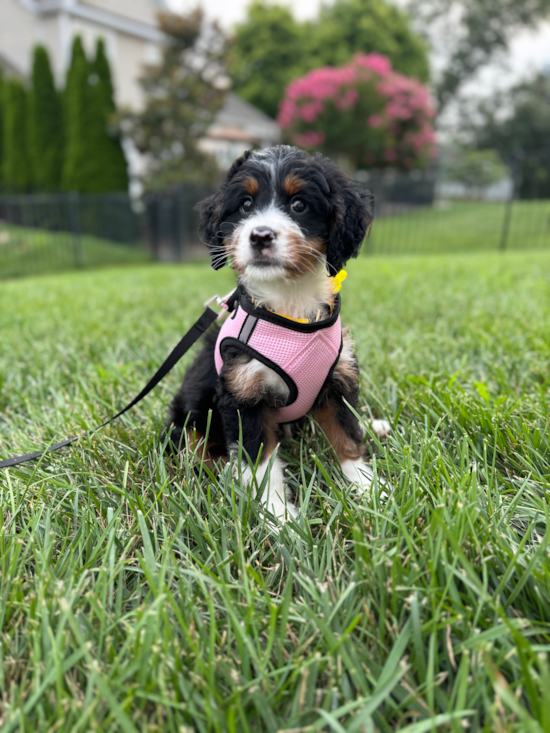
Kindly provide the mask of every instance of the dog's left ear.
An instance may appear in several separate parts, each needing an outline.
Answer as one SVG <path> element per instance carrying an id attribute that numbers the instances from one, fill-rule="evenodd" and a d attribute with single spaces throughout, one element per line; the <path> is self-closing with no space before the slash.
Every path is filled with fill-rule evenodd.
<path id="1" fill-rule="evenodd" d="M 327 266 L 331 275 L 337 274 L 351 257 L 356 257 L 373 221 L 374 215 L 374 197 L 369 191 L 361 189 L 349 179 L 346 183 L 338 188 L 332 197 L 333 215 L 326 255 Z"/>
<path id="2" fill-rule="evenodd" d="M 220 189 L 213 195 L 198 203 L 196 207 L 199 212 L 199 229 L 204 241 L 209 249 L 213 269 L 218 270 L 226 264 L 227 258 L 224 252 L 224 236 L 221 230 L 223 208 L 228 185 L 231 180 L 243 164 L 250 156 L 252 151 L 247 151 L 233 163 Z"/>

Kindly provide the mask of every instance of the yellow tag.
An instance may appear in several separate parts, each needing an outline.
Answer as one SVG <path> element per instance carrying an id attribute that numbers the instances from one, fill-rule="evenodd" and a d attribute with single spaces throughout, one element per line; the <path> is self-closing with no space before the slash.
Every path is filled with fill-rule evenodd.
<path id="1" fill-rule="evenodd" d="M 337 294 L 340 290 L 342 286 L 343 281 L 347 278 L 347 273 L 345 270 L 341 270 L 336 276 L 330 278 L 333 284 L 333 294 Z"/>

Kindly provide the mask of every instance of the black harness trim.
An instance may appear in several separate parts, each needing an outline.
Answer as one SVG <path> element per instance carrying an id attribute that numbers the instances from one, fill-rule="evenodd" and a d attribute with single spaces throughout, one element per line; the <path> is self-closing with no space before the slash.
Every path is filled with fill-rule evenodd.
<path id="1" fill-rule="evenodd" d="M 341 303 L 341 299 L 339 294 L 335 295 L 333 311 L 330 316 L 325 319 L 311 323 L 306 324 L 297 322 L 281 316 L 253 303 L 250 296 L 247 291 L 240 287 L 239 289 L 238 304 L 247 314 L 254 316 L 259 319 L 264 320 L 294 331 L 305 333 L 312 333 L 333 326 L 337 320 L 340 313 Z"/>

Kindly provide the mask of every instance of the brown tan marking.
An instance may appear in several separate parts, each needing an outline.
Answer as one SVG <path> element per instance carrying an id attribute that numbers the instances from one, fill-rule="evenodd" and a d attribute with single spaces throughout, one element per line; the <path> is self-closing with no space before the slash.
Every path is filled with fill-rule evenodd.
<path id="1" fill-rule="evenodd" d="M 290 280 L 297 280 L 307 272 L 313 271 L 320 261 L 322 256 L 326 250 L 326 245 L 319 239 L 302 237 L 298 235 L 290 235 L 288 243 L 289 254 L 284 264 L 285 270 L 287 275 Z"/>
<path id="2" fill-rule="evenodd" d="M 251 176 L 249 176 L 244 179 L 243 183 L 243 187 L 246 192 L 252 196 L 254 196 L 258 193 L 259 189 L 259 185 L 258 180 Z"/>
<path id="3" fill-rule="evenodd" d="M 224 243 L 228 257 L 231 257 L 231 267 L 237 274 L 241 275 L 245 272 L 245 267 L 238 257 L 238 240 L 241 234 L 242 225 L 235 228 L 231 235 L 225 238 Z"/>
<path id="4" fill-rule="evenodd" d="M 263 382 L 261 374 L 257 373 L 250 375 L 246 375 L 244 368 L 250 361 L 250 357 L 244 354 L 231 361 L 233 362 L 223 366 L 223 375 L 225 379 L 230 393 L 234 396 L 237 401 L 255 404 L 259 402 L 263 396 Z"/>
<path id="5" fill-rule="evenodd" d="M 223 375 L 229 390 L 237 401 L 249 405 L 254 405 L 262 401 L 273 407 L 281 407 L 284 403 L 288 394 L 279 394 L 273 387 L 266 383 L 265 375 L 260 372 L 252 372 L 247 369 L 252 359 L 247 355 L 243 354 L 235 359 L 229 364 L 223 366 Z"/>
<path id="6" fill-rule="evenodd" d="M 312 415 L 323 431 L 340 462 L 342 464 L 347 460 L 357 460 L 363 457 L 364 448 L 363 444 L 359 444 L 354 441 L 347 435 L 337 419 L 338 406 L 335 402 L 331 401 L 321 408 L 312 412 Z"/>
<path id="7" fill-rule="evenodd" d="M 274 451 L 279 441 L 279 425 L 276 419 L 277 414 L 275 410 L 269 410 L 264 413 L 263 420 L 263 425 L 265 433 L 265 440 L 261 460 L 262 463 L 270 458 Z"/>
<path id="8" fill-rule="evenodd" d="M 213 470 L 217 464 L 225 465 L 228 459 L 221 448 L 215 441 L 209 440 L 205 448 L 204 443 L 204 435 L 195 429 L 186 429 L 188 450 L 196 451 L 198 456 L 202 457 L 204 454 L 204 464 L 208 469 Z"/>
<path id="9" fill-rule="evenodd" d="M 296 194 L 303 188 L 307 185 L 306 181 L 300 178 L 295 174 L 291 174 L 286 177 L 283 183 L 283 187 L 286 193 L 290 196 L 292 196 Z"/>
<path id="10" fill-rule="evenodd" d="M 357 361 L 354 348 L 354 343 L 348 328 L 344 328 L 342 334 L 343 344 L 341 353 L 338 361 L 333 373 L 333 378 L 338 381 L 344 388 L 346 392 L 351 392 L 358 381 L 359 377 L 359 373 Z"/>

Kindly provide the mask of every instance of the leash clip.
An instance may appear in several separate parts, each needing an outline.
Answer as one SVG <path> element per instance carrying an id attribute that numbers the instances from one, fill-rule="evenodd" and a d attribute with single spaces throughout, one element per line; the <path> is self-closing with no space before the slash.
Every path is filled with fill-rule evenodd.
<path id="1" fill-rule="evenodd" d="M 204 303 L 205 308 L 210 307 L 212 303 L 216 302 L 216 303 L 221 309 L 217 316 L 216 320 L 220 320 L 226 315 L 228 311 L 228 307 L 226 301 L 234 291 L 231 291 L 229 294 L 223 297 L 216 295 L 213 296 Z"/>

